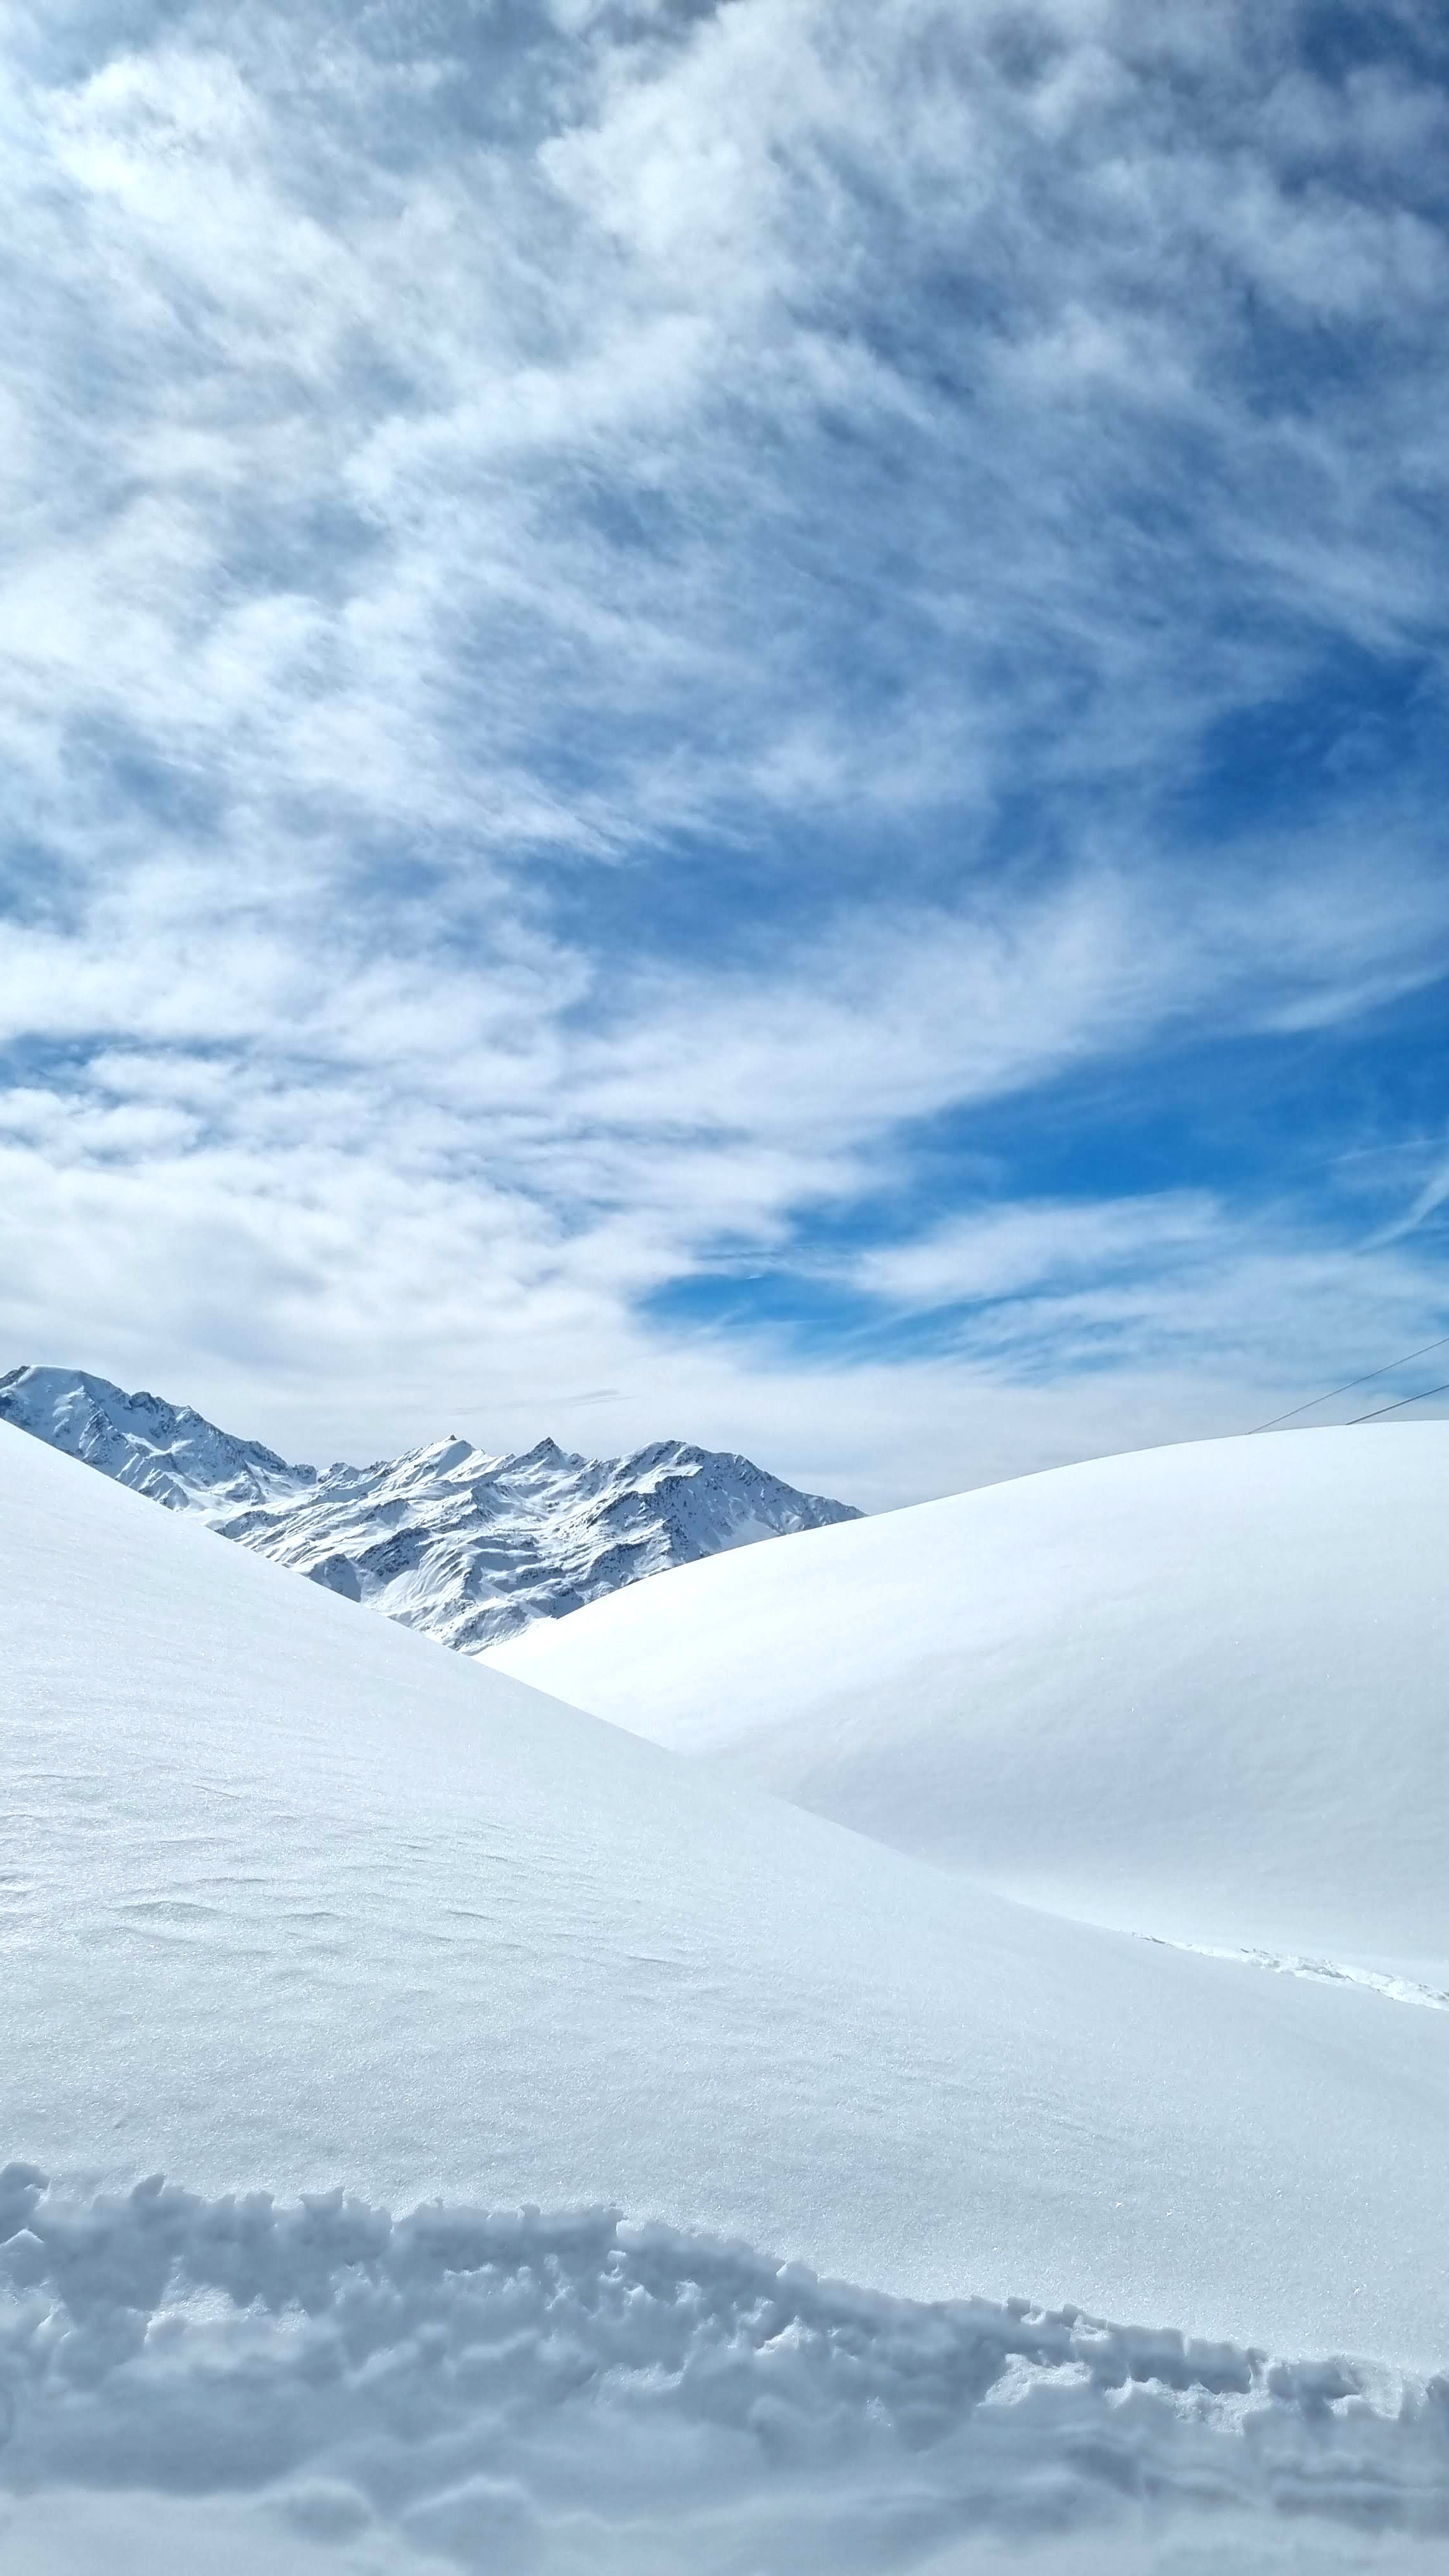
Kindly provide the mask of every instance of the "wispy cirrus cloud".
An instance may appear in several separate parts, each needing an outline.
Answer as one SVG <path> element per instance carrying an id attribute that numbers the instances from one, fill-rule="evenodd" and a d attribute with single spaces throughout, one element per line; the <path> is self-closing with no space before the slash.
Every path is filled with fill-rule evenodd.
<path id="1" fill-rule="evenodd" d="M 9 183 L 4 489 L 0 1023 L 13 1070 L 0 1121 L 9 1228 L 0 1309 L 12 1347 L 175 1379 L 275 1434 L 366 1444 L 617 1380 L 621 1437 L 683 1425 L 896 1494 L 978 1468 L 970 1425 L 1053 1378 L 1062 1449 L 1220 1423 L 1302 1358 L 1304 1281 L 1324 1355 L 1417 1325 L 1439 1294 L 1432 1224 L 1396 1250 L 1383 1230 L 1429 1190 L 1424 995 L 1449 964 L 1444 788 L 1445 183 L 1449 53 L 1427 12 L 1070 1 L 846 12 L 833 0 L 544 11 L 95 4 L 0 20 Z M 751 1269 L 787 1280 L 832 1276 L 903 1321 L 895 1349 L 749 1301 L 712 1313 L 690 1287 Z M 1018 1264 L 1013 1316 L 924 1356 L 908 1325 L 935 1261 Z M 1237 1105 L 1228 1174 L 1215 1070 L 1182 1107 L 1182 1065 L 1205 1044 L 1260 1067 L 1256 1124 Z M 1313 1050 L 1370 1069 L 1321 1128 L 1275 1101 Z M 1398 1152 L 1384 1199 L 1323 1179 L 1347 1142 Z M 1154 1095 L 1177 1086 L 1172 1168 L 1136 1174 Z M 1081 1137 L 1066 1196 L 1036 1168 L 1066 1129 Z M 1091 1297 L 1117 1319 L 1088 1350 Z"/>

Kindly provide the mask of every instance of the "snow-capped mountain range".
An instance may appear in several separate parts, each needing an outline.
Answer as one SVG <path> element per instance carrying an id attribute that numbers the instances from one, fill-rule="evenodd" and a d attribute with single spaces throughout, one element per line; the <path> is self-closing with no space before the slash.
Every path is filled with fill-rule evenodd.
<path id="1" fill-rule="evenodd" d="M 798 1491 L 740 1456 L 661 1441 L 620 1459 L 587 1459 L 564 1452 L 549 1438 L 521 1455 L 489 1455 L 456 1435 L 369 1467 L 294 1465 L 261 1444 L 231 1436 L 193 1410 L 79 1371 L 22 1365 L 0 1376 L 0 1418 L 173 1510 L 198 1516 L 224 1536 L 469 1654 L 655 1573 L 764 1538 L 856 1519 L 854 1507 Z"/>

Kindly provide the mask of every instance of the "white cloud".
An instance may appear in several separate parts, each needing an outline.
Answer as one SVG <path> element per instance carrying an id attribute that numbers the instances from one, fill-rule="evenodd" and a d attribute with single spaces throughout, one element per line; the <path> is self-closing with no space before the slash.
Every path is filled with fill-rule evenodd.
<path id="1" fill-rule="evenodd" d="M 1431 1220 L 1449 1201 L 1449 1159 L 1440 1159 L 1414 1194 L 1411 1205 L 1398 1220 L 1383 1230 L 1377 1240 L 1384 1244 L 1392 1244 L 1417 1231 Z"/>
<path id="2" fill-rule="evenodd" d="M 4 1118 L 0 1330 L 8 1349 L 172 1378 L 284 1441 L 420 1436 L 454 1403 L 546 1415 L 549 1388 L 625 1386 L 618 1425 L 754 1442 L 776 1463 L 896 1490 L 1007 1457 L 1016 1396 L 1022 1458 L 1150 1422 L 1212 1421 L 1297 1358 L 1299 1295 L 1354 1344 L 1433 1294 L 1407 1255 L 1316 1253 L 1272 1215 L 1257 1249 L 1226 1220 L 1197 1245 L 1198 1194 L 966 1217 L 867 1256 L 858 1279 L 909 1306 L 963 1273 L 1018 1299 L 1017 1341 L 961 1359 L 808 1370 L 778 1342 L 646 1330 L 636 1301 L 727 1245 L 786 1263 L 807 1212 L 843 1209 L 900 1165 L 902 1126 L 1086 1074 L 1183 1033 L 1331 1028 L 1444 970 L 1449 898 L 1431 797 L 1370 767 L 1333 808 L 1220 846 L 1172 801 L 1220 719 L 1301 687 L 1330 643 L 1429 659 L 1443 593 L 1444 250 L 1413 185 L 1443 139 L 1443 101 L 1404 68 L 1312 74 L 1288 10 L 1045 0 L 1039 8 L 746 0 L 714 12 L 569 4 L 513 41 L 473 13 L 175 10 L 75 28 L 14 7 L 3 19 L 17 306 L 6 341 L 1 745 L 13 767 L 0 1025 L 18 1066 Z M 1184 1356 L 1189 1318 L 1232 1384 L 1200 1402 Z M 1299 332 L 1351 347 L 1357 366 L 1293 356 Z M 1057 1412 L 1021 1387 L 1058 1350 Z M 1081 1375 L 1110 1335 L 1117 1392 Z"/>
<path id="3" fill-rule="evenodd" d="M 1386 1250 L 1369 1256 L 1312 1239 L 1288 1212 L 1230 1216 L 1203 1193 L 995 1207 L 833 1265 L 797 1248 L 797 1211 L 848 1206 L 898 1168 L 897 1121 L 973 1096 L 985 1100 L 1137 1041 L 1181 1001 L 1180 963 L 1160 926 L 1135 915 L 1118 888 L 1103 924 L 1078 893 L 1019 946 L 901 921 L 730 994 L 708 974 L 621 1012 L 612 1037 L 570 1021 L 546 974 L 353 964 L 335 984 L 281 946 L 289 993 L 241 986 L 242 1039 L 200 1052 L 187 1019 L 226 975 L 228 939 L 193 959 L 194 983 L 162 979 L 172 1046 L 110 1044 L 82 1083 L 17 1087 L 0 1122 L 0 1334 L 12 1352 L 83 1363 L 185 1395 L 297 1452 L 384 1449 L 453 1425 L 498 1444 L 535 1427 L 607 1446 L 677 1430 L 762 1452 L 788 1473 L 881 1501 L 1141 1438 L 1244 1426 L 1291 1392 L 1414 1340 L 1437 1295 L 1432 1268 Z M 806 1279 L 835 1277 L 906 1312 L 966 1299 L 1007 1301 L 932 1357 L 883 1359 L 875 1333 L 807 1357 L 785 1332 L 647 1327 L 634 1302 L 726 1243 Z M 141 1027 L 146 938 L 121 970 L 114 1023 Z M 608 1383 L 619 1401 L 576 1423 L 556 1399 Z"/>
<path id="4" fill-rule="evenodd" d="M 1219 1229 L 1219 1211 L 1204 1193 L 1176 1192 L 1151 1198 L 1077 1202 L 1019 1202 L 964 1214 L 924 1236 L 864 1252 L 849 1267 L 852 1284 L 897 1306 L 926 1310 L 1012 1296 L 1096 1274 L 1140 1270 L 1145 1258 L 1159 1264 L 1164 1256 L 1201 1251 Z"/>
<path id="5" fill-rule="evenodd" d="M 1426 414 L 1442 288 L 1430 230 L 1410 207 L 1362 202 L 1357 173 L 1389 184 L 1382 90 L 1335 92 L 1331 131 L 1275 110 L 1272 22 L 1253 98 L 1253 46 L 1235 12 L 1208 49 L 1191 12 L 1044 11 L 1033 50 L 1017 13 L 976 4 L 947 31 L 904 0 L 855 30 L 826 0 L 741 1 L 659 51 L 618 34 L 576 54 L 554 135 L 480 144 L 438 120 L 429 154 L 386 158 L 425 64 L 373 65 L 360 128 L 347 44 L 278 67 L 260 43 L 229 59 L 203 15 L 77 82 L 23 94 L 35 190 L 21 208 L 33 277 L 31 338 L 59 352 L 49 382 L 26 370 L 41 426 L 39 523 L 10 610 L 10 648 L 81 705 L 107 705 L 272 803 L 287 788 L 487 838 L 602 830 L 629 838 L 752 795 L 768 805 L 917 804 L 1001 777 L 1029 742 L 1039 763 L 1160 762 L 1256 657 L 1266 681 L 1292 679 L 1304 638 L 1213 634 L 1214 611 L 1250 580 L 1266 608 L 1401 635 L 1435 595 L 1420 533 L 1436 455 L 1421 439 L 1407 490 L 1397 435 Z M 1316 407 L 1262 402 L 1240 316 L 1291 270 L 1296 292 L 1397 316 L 1401 352 L 1391 382 L 1324 384 Z M 568 779 L 567 720 L 621 727 L 598 782 Z M 847 637 L 878 681 L 909 651 L 913 684 L 834 704 Z M 624 738 L 646 716 L 674 737 L 663 751 Z M 83 368 L 99 368 L 100 412 L 77 405 Z M 1189 490 L 1181 441 L 1204 451 Z"/>

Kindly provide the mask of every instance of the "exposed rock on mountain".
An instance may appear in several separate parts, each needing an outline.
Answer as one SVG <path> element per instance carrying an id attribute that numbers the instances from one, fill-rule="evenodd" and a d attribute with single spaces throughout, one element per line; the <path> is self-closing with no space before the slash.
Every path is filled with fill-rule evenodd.
<path id="1" fill-rule="evenodd" d="M 221 1534 L 463 1651 L 476 1652 L 541 1619 L 558 1617 L 638 1579 L 767 1537 L 858 1518 L 851 1506 L 797 1491 L 741 1457 L 663 1441 L 621 1459 L 590 1460 L 564 1452 L 549 1438 L 520 1456 L 492 1455 L 455 1436 L 370 1467 L 292 1465 L 259 1443 L 236 1439 L 191 1410 L 77 1371 L 21 1366 L 0 1377 L 1 1418 L 172 1509 L 197 1514 Z"/>

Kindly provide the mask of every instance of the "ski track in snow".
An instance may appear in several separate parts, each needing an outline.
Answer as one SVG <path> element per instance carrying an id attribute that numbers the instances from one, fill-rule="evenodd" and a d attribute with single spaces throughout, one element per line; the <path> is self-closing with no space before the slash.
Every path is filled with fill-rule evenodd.
<path id="1" fill-rule="evenodd" d="M 1171 2554 L 1198 2534 L 1214 2567 L 1382 2565 L 1385 2537 L 1414 2545 L 1392 2564 L 1429 2564 L 1423 2545 L 1449 2538 L 1449 2379 L 1399 2380 L 1336 2361 L 1308 2365 L 1014 2302 L 914 2303 L 826 2281 L 738 2244 L 623 2223 L 615 2210 L 497 2213 L 433 2205 L 400 2220 L 339 2192 L 280 2207 L 265 2195 L 207 2200 L 156 2179 L 123 2196 L 67 2197 L 31 2166 L 0 2172 L 0 2535 L 14 2570 L 126 2565 L 127 2498 L 144 2507 L 149 2568 L 228 2564 L 233 2545 L 269 2567 L 443 2568 L 749 2576 L 963 2566 L 1008 2541 L 1032 2564 L 1104 2565 L 1200 2563 Z"/>
<path id="2" fill-rule="evenodd" d="M 1436 2011 L 1449 2011 L 1449 1993 L 1415 1981 L 1347 1964 L 1319 1959 L 1277 1954 L 1261 1948 L 1223 1946 L 1170 1939 L 1164 1935 L 1145 1933 L 1138 1936 L 1157 1946 L 1319 1983 L 1352 1985 L 1393 2001 Z"/>

